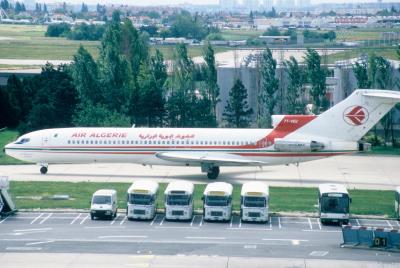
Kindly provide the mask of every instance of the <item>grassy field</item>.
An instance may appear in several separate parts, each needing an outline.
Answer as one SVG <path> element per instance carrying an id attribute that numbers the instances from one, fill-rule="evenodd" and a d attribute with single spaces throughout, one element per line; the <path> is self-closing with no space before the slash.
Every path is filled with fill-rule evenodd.
<path id="1" fill-rule="evenodd" d="M 231 29 L 225 29 L 221 31 L 221 33 L 222 37 L 226 40 L 246 40 L 249 38 L 253 38 L 258 37 L 263 34 L 264 31 L 263 30 L 259 30 L 239 29 L 229 30 Z"/>
<path id="2" fill-rule="evenodd" d="M 384 32 L 400 32 L 400 29 L 392 28 L 393 29 L 377 28 L 361 29 L 360 27 L 360 29 L 338 30 L 336 31 L 337 39 L 336 37 L 337 40 L 354 41 L 373 40 L 377 40 L 381 39 L 381 33 Z"/>
<path id="3" fill-rule="evenodd" d="M 75 41 L 64 38 L 49 38 L 44 36 L 46 31 L 46 26 L 30 25 L 8 25 L 0 24 L 0 59 L 26 59 L 71 60 L 76 52 L 80 45 L 82 45 L 91 53 L 94 58 L 98 58 L 100 42 L 98 41 Z M 164 55 L 164 59 L 171 59 L 173 55 L 173 50 L 174 46 L 156 46 L 151 48 L 151 53 L 154 53 L 156 48 L 160 50 Z M 193 57 L 202 55 L 203 46 L 189 46 L 188 48 L 189 56 Z M 221 47 L 215 47 L 216 52 L 226 51 L 229 48 Z M 11 66 L 17 68 L 21 67 L 20 65 L 16 64 Z M 8 65 L 1 65 L 0 68 L 4 69 Z"/>
<path id="4" fill-rule="evenodd" d="M 4 154 L 3 150 L 4 146 L 10 142 L 15 140 L 18 136 L 19 135 L 17 131 L 11 130 L 5 130 L 0 132 L 0 164 L 20 164 L 25 163 L 21 161 L 10 157 Z"/>
<path id="5" fill-rule="evenodd" d="M 358 57 L 362 54 L 370 55 L 373 51 L 376 55 L 385 57 L 386 58 L 393 60 L 399 60 L 395 47 L 386 47 L 384 48 L 357 48 L 340 52 L 333 54 L 327 56 L 327 62 L 330 63 L 334 63 L 335 61 L 342 60 L 350 59 Z"/>
<path id="6" fill-rule="evenodd" d="M 130 184 L 128 183 L 107 183 L 81 182 L 77 183 L 67 182 L 23 182 L 13 181 L 11 184 L 11 193 L 19 209 L 73 208 L 76 209 L 88 209 L 92 193 L 99 189 L 110 188 L 118 190 L 118 204 L 120 208 L 126 208 L 126 191 Z M 270 187 L 270 210 L 273 212 L 317 212 L 317 188 Z M 394 198 L 394 191 L 359 190 L 349 190 L 353 201 L 351 205 L 351 213 L 363 215 L 384 215 L 390 217 L 394 216 L 394 210 L 393 206 Z M 202 205 L 201 197 L 206 185 L 198 184 L 195 188 L 195 209 L 201 209 Z M 234 185 L 233 200 L 233 209 L 237 211 L 240 207 L 240 185 Z M 164 192 L 166 184 L 162 183 L 160 186 L 160 193 L 157 202 L 159 208 L 164 208 Z M 72 199 L 67 201 L 53 200 L 48 198 L 56 194 L 68 194 Z"/>

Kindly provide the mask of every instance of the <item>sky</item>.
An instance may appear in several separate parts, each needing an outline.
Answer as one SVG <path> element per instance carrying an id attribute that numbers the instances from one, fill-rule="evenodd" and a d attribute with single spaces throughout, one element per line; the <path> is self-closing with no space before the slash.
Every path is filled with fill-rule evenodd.
<path id="1" fill-rule="evenodd" d="M 103 3 L 112 4 L 125 4 L 142 6 L 157 5 L 175 5 L 185 3 L 195 4 L 199 5 L 200 4 L 218 4 L 220 0 L 37 0 L 37 2 L 43 2 L 50 3 L 59 2 L 80 3 L 84 2 L 90 4 L 94 4 L 98 3 L 105 4 Z M 311 0 L 312 3 L 338 3 L 359 2 L 376 2 L 376 0 L 318 0 Z M 400 0 L 383 0 L 383 2 L 400 2 Z"/>

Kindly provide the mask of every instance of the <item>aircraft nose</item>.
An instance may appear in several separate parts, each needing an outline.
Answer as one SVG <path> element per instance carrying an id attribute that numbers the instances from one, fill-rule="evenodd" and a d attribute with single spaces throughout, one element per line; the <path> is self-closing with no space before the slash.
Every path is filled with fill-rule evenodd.
<path id="1" fill-rule="evenodd" d="M 6 145 L 5 145 L 3 149 L 3 152 L 6 153 L 6 151 L 9 147 L 10 148 L 11 143 L 10 143 Z"/>

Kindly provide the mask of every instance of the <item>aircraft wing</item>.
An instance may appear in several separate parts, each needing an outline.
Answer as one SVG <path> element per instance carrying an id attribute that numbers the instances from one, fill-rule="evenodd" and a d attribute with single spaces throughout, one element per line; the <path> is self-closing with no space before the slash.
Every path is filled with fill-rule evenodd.
<path id="1" fill-rule="evenodd" d="M 157 153 L 155 156 L 163 160 L 180 163 L 189 163 L 187 164 L 196 163 L 207 163 L 217 165 L 245 166 L 256 166 L 268 164 L 266 162 L 258 161 L 253 160 L 242 156 L 229 153 L 205 152 L 191 152 L 177 151 L 175 152 L 169 152 Z"/>

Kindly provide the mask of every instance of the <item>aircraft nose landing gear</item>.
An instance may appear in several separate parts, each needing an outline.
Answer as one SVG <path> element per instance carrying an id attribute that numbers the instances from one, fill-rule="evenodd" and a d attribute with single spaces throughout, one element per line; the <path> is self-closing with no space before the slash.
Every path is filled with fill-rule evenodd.
<path id="1" fill-rule="evenodd" d="M 40 172 L 42 174 L 46 174 L 48 170 L 48 166 L 46 165 L 41 165 Z"/>

